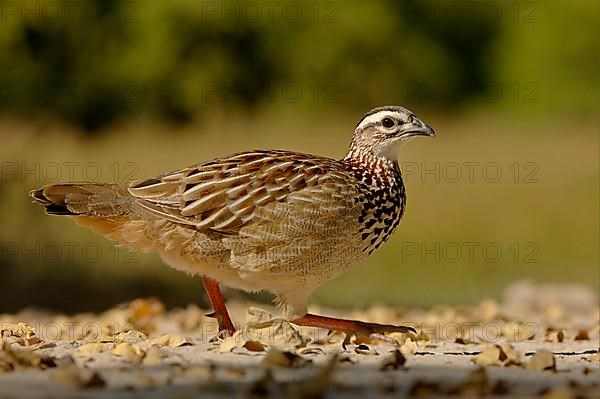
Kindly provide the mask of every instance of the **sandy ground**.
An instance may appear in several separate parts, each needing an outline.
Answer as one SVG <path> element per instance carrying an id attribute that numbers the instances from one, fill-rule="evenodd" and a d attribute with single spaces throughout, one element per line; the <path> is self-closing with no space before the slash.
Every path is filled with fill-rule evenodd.
<path id="1" fill-rule="evenodd" d="M 349 343 L 345 334 L 307 328 L 300 329 L 272 315 L 267 306 L 253 307 L 240 302 L 231 304 L 232 313 L 240 328 L 235 336 L 209 343 L 216 331 L 215 321 L 203 315 L 208 312 L 193 306 L 167 311 L 158 300 L 140 299 L 99 314 L 61 315 L 28 309 L 14 315 L 0 315 L 1 342 L 0 357 L 0 398 L 20 397 L 77 398 L 197 397 L 202 394 L 208 397 L 281 397 L 312 398 L 413 396 L 432 397 L 458 396 L 493 397 L 600 398 L 599 339 L 599 307 L 597 294 L 584 287 L 572 285 L 540 285 L 523 280 L 508 287 L 501 301 L 486 300 L 474 306 L 440 306 L 430 310 L 400 309 L 378 306 L 361 311 L 336 313 L 341 316 L 387 323 L 399 323 L 416 327 L 418 334 L 390 334 L 383 337 L 351 337 Z M 311 309 L 318 313 L 337 314 L 331 309 Z"/>

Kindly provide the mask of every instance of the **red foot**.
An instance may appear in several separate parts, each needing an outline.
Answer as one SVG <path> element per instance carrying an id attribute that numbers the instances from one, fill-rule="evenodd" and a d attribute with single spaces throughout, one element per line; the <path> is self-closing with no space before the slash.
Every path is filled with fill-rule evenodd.
<path id="1" fill-rule="evenodd" d="M 235 328 L 228 313 L 223 297 L 218 284 L 215 280 L 203 276 L 202 278 L 204 286 L 213 307 L 214 312 L 205 316 L 217 318 L 219 333 L 209 341 L 214 342 L 218 340 L 234 334 Z"/>
<path id="2" fill-rule="evenodd" d="M 397 332 L 406 333 L 411 332 L 417 334 L 416 330 L 412 327 L 373 323 L 364 322 L 362 321 L 345 319 L 323 316 L 307 313 L 306 315 L 290 322 L 298 325 L 305 326 L 325 328 L 363 336 L 369 336 L 373 334 L 383 334 L 387 332 Z"/>

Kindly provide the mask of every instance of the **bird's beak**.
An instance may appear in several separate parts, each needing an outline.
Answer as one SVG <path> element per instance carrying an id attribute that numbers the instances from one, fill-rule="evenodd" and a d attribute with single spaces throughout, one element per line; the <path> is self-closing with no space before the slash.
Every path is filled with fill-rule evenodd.
<path id="1" fill-rule="evenodd" d="M 405 139 L 406 138 L 417 136 L 435 136 L 436 134 L 432 127 L 417 119 L 412 123 L 408 124 L 402 127 L 399 132 L 401 138 Z"/>

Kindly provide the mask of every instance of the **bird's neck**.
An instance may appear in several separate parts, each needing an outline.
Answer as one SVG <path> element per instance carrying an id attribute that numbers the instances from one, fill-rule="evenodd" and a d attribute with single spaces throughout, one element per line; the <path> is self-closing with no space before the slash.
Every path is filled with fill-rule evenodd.
<path id="1" fill-rule="evenodd" d="M 350 149 L 342 161 L 344 163 L 352 169 L 357 169 L 364 173 L 370 174 L 392 176 L 401 179 L 401 174 L 399 165 L 397 160 L 391 159 L 386 157 L 378 156 L 368 151 L 361 151 L 351 147 Z"/>
<path id="2" fill-rule="evenodd" d="M 367 153 L 354 154 L 350 153 L 342 161 L 345 165 L 348 172 L 356 179 L 358 196 L 355 200 L 362 204 L 362 210 L 359 219 L 359 223 L 363 223 L 364 227 L 360 232 L 364 244 L 363 253 L 370 254 L 386 241 L 397 227 L 404 212 L 406 201 L 405 190 L 399 166 L 397 161 Z"/>

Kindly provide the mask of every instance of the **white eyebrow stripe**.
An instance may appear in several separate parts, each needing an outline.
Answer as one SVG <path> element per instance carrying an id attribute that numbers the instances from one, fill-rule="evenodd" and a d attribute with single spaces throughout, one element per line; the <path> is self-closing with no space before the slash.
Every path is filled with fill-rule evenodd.
<path id="1" fill-rule="evenodd" d="M 363 119 L 357 127 L 357 129 L 361 129 L 370 124 L 381 121 L 384 117 L 390 117 L 394 119 L 401 119 L 401 115 L 399 112 L 386 110 L 382 110 L 375 113 Z"/>

